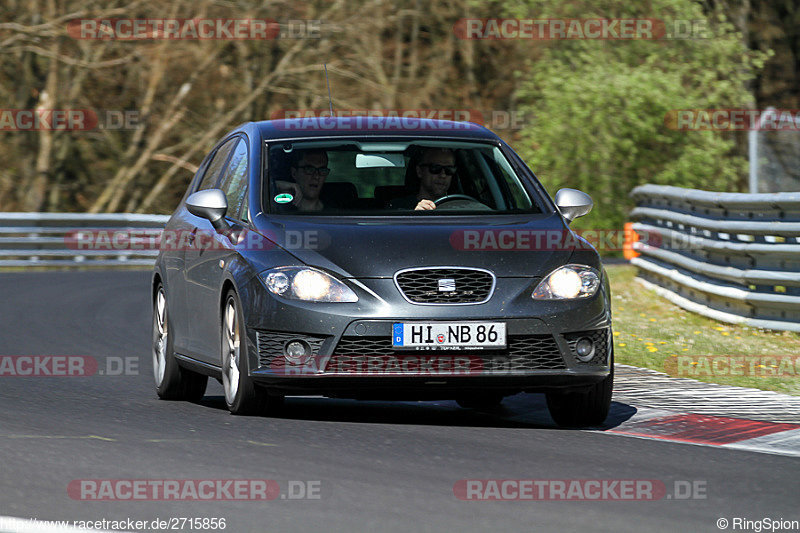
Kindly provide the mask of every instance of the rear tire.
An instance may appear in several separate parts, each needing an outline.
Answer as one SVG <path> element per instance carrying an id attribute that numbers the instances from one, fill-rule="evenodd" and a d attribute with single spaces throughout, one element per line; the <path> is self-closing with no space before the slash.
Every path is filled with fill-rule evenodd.
<path id="1" fill-rule="evenodd" d="M 154 304 L 153 319 L 153 345 L 152 349 L 154 376 L 156 391 L 161 400 L 185 400 L 196 402 L 203 398 L 207 385 L 207 376 L 199 374 L 179 366 L 174 353 L 170 318 L 167 311 L 166 295 L 163 285 L 159 283 Z"/>
<path id="2" fill-rule="evenodd" d="M 225 302 L 222 308 L 221 327 L 221 351 L 222 381 L 226 405 L 231 413 L 237 415 L 246 415 L 265 414 L 279 409 L 283 403 L 283 397 L 270 395 L 263 388 L 258 386 L 249 375 L 249 361 L 243 313 L 238 297 L 234 291 L 230 289 L 225 298 Z"/>
<path id="3" fill-rule="evenodd" d="M 613 387 L 614 369 L 613 371 L 613 357 L 610 361 L 610 371 L 609 375 L 586 392 L 577 393 L 573 392 L 567 393 L 546 393 L 547 405 L 552 418 L 561 427 L 586 427 L 602 425 L 609 413 Z"/>

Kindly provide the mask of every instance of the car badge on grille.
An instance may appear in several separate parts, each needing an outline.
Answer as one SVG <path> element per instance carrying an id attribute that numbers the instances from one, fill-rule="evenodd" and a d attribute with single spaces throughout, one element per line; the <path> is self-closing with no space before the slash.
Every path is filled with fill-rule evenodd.
<path id="1" fill-rule="evenodd" d="M 438 288 L 439 292 L 452 292 L 456 290 L 455 281 L 454 279 L 443 278 L 438 280 Z"/>

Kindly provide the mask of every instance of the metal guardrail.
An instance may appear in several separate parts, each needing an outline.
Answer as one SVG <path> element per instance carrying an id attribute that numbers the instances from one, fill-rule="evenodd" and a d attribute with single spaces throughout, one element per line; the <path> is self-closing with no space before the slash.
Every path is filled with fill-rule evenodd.
<path id="1" fill-rule="evenodd" d="M 61 267 L 65 266 L 98 267 L 152 266 L 158 253 L 158 246 L 153 247 L 169 217 L 165 215 L 53 213 L 0 213 L 0 267 Z"/>
<path id="2" fill-rule="evenodd" d="M 640 237 L 631 247 L 641 255 L 630 260 L 638 269 L 638 280 L 679 306 L 720 321 L 743 324 L 762 328 L 800 332 L 800 193 L 778 193 L 760 194 L 720 193 L 666 186 L 644 185 L 635 188 L 630 194 L 638 203 L 631 213 L 632 227 Z"/>

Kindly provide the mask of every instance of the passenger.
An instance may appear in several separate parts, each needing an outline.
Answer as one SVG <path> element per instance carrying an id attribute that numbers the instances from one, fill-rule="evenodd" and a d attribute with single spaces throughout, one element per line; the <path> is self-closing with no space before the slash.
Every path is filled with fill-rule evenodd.
<path id="1" fill-rule="evenodd" d="M 319 198 L 326 179 L 330 172 L 327 153 L 323 150 L 310 149 L 299 151 L 294 155 L 290 171 L 294 182 L 283 180 L 276 180 L 275 184 L 279 192 L 292 194 L 293 198 L 291 205 L 299 211 L 318 211 L 324 209 L 325 205 Z"/>

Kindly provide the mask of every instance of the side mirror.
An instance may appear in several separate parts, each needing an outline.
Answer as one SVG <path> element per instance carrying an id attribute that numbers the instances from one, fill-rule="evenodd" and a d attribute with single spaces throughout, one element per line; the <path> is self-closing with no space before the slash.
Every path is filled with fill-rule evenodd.
<path id="1" fill-rule="evenodd" d="M 224 217 L 227 211 L 227 199 L 223 191 L 219 189 L 208 189 L 200 191 L 194 193 L 187 198 L 186 203 L 187 210 L 194 215 L 209 220 L 214 228 L 219 232 L 225 232 L 230 231 L 230 227 Z"/>
<path id="2" fill-rule="evenodd" d="M 565 188 L 557 191 L 555 198 L 556 205 L 565 219 L 570 223 L 575 219 L 589 213 L 593 206 L 593 201 L 589 195 L 576 189 Z"/>

